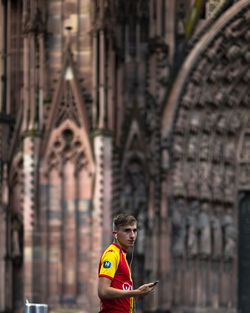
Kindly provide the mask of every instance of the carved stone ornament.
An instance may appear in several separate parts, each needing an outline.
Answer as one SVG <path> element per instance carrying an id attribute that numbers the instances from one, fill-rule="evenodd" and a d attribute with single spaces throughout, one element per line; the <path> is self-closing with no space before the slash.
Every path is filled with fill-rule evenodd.
<path id="1" fill-rule="evenodd" d="M 203 124 L 202 122 L 203 127 L 203 131 L 207 133 L 211 133 L 215 126 L 215 122 L 217 117 L 217 113 L 212 110 L 207 110 L 204 115 Z"/>
<path id="2" fill-rule="evenodd" d="M 225 261 L 230 261 L 233 259 L 235 251 L 236 245 L 237 235 L 237 231 L 232 215 L 232 211 L 231 209 L 227 209 L 227 213 L 224 215 L 223 220 L 223 224 L 225 236 L 224 251 L 224 257 Z"/>
<path id="3" fill-rule="evenodd" d="M 200 112 L 194 112 L 191 117 L 190 120 L 190 128 L 191 132 L 196 133 L 199 131 L 200 127 L 201 116 Z"/>
<path id="4" fill-rule="evenodd" d="M 223 79 L 224 79 L 225 75 L 225 69 L 221 63 L 220 63 L 214 67 L 209 76 L 208 80 L 209 82 L 214 84 Z"/>
<path id="5" fill-rule="evenodd" d="M 55 123 L 57 127 L 61 124 L 66 120 L 69 119 L 73 121 L 79 128 L 80 126 L 80 122 L 77 109 L 76 106 L 75 97 L 74 95 L 71 87 L 69 81 L 65 80 L 67 81 L 64 81 L 63 94 L 60 104 L 60 106 L 58 106 L 58 110 L 57 114 L 56 123 Z"/>
<path id="6" fill-rule="evenodd" d="M 175 133 L 180 134 L 184 134 L 185 130 L 187 126 L 188 111 L 186 109 L 182 108 L 179 110 L 178 117 L 175 127 Z"/>
<path id="7" fill-rule="evenodd" d="M 229 118 L 229 123 L 227 128 L 229 133 L 233 133 L 234 134 L 238 132 L 242 124 L 242 120 L 241 113 L 239 112 L 232 111 L 231 116 Z"/>
<path id="8" fill-rule="evenodd" d="M 235 141 L 234 138 L 229 138 L 225 141 L 224 146 L 224 153 L 223 151 L 224 156 L 224 160 L 229 163 L 234 163 L 236 155 Z"/>
<path id="9" fill-rule="evenodd" d="M 28 16 L 24 23 L 23 27 L 24 33 L 27 33 L 32 32 L 36 34 L 45 32 L 45 24 L 42 17 L 42 13 L 40 9 L 38 7 L 36 10 L 36 13 L 31 17 Z"/>
<path id="10" fill-rule="evenodd" d="M 225 132 L 226 128 L 226 124 L 227 118 L 226 120 L 226 115 L 222 113 L 222 114 L 219 115 L 216 125 L 216 128 L 217 132 L 221 134 Z"/>
<path id="11" fill-rule="evenodd" d="M 208 62 L 206 58 L 204 58 L 199 64 L 192 76 L 192 80 L 197 84 L 200 85 L 201 81 L 204 79 L 204 72 L 206 71 L 206 67 L 208 64 Z"/>
<path id="12" fill-rule="evenodd" d="M 18 214 L 15 214 L 12 218 L 11 231 L 12 235 L 11 254 L 12 257 L 15 263 L 19 263 L 22 261 L 23 251 L 23 227 L 22 216 Z"/>
<path id="13" fill-rule="evenodd" d="M 210 136 L 209 136 L 205 133 L 203 133 L 201 137 L 200 147 L 199 152 L 199 157 L 201 161 L 205 161 L 208 160 L 211 149 L 210 144 Z"/>
<path id="14" fill-rule="evenodd" d="M 206 7 L 206 14 L 208 18 L 212 18 L 220 8 L 225 2 L 225 0 L 209 0 L 208 2 L 207 0 Z"/>
<path id="15" fill-rule="evenodd" d="M 197 164 L 193 162 L 187 162 L 185 165 L 186 182 L 187 190 L 187 194 L 189 198 L 194 198 L 198 197 L 199 190 L 198 189 L 198 173 Z"/>
<path id="16" fill-rule="evenodd" d="M 206 258 L 210 256 L 211 252 L 211 229 L 210 225 L 209 208 L 209 204 L 204 202 L 201 206 L 200 212 L 198 215 L 198 222 L 197 224 L 199 232 L 199 254 L 201 258 Z"/>
<path id="17" fill-rule="evenodd" d="M 193 103 L 195 103 L 195 97 L 194 92 L 195 94 L 195 88 L 194 84 L 190 83 L 189 83 L 187 87 L 187 89 L 184 96 L 182 100 L 182 104 L 185 108 L 189 109 L 191 108 Z"/>
<path id="18" fill-rule="evenodd" d="M 241 187 L 245 187 L 249 188 L 250 184 L 250 163 L 242 163 L 241 165 L 240 163 L 239 176 L 239 184 Z"/>
<path id="19" fill-rule="evenodd" d="M 62 167 L 64 163 L 70 160 L 75 163 L 75 171 L 76 173 L 83 168 L 88 168 L 88 160 L 87 160 L 82 141 L 78 135 L 75 135 L 74 131 L 70 128 L 66 127 L 58 134 L 50 148 L 50 152 L 48 155 L 48 168 L 49 172 L 52 168 L 56 168 L 60 172 Z"/>
<path id="20" fill-rule="evenodd" d="M 244 137 L 244 139 L 241 153 L 240 158 L 243 160 L 249 160 L 250 158 L 250 133 L 246 133 Z"/>
<path id="21" fill-rule="evenodd" d="M 198 136 L 190 136 L 187 149 L 187 153 L 188 159 L 193 160 L 197 157 L 198 143 Z"/>
<path id="22" fill-rule="evenodd" d="M 201 162 L 199 168 L 199 179 L 200 195 L 201 199 L 205 200 L 209 200 L 211 197 L 211 164 L 206 162 Z"/>
<path id="23" fill-rule="evenodd" d="M 174 137 L 173 150 L 173 155 L 174 159 L 179 159 L 183 156 L 184 150 L 183 152 L 184 144 L 184 137 L 179 135 Z"/>
<path id="24" fill-rule="evenodd" d="M 233 203 L 235 200 L 235 187 L 236 183 L 235 168 L 232 166 L 227 166 L 225 169 L 225 177 L 224 188 L 225 198 L 226 202 Z"/>
<path id="25" fill-rule="evenodd" d="M 167 85 L 169 81 L 170 71 L 170 67 L 168 61 L 168 53 L 167 49 L 159 49 L 161 50 L 157 50 L 157 66 L 159 73 L 158 82 L 166 88 Z"/>
<path id="26" fill-rule="evenodd" d="M 156 99 L 151 93 L 147 91 L 146 94 L 146 106 L 144 114 L 144 118 L 146 126 L 147 132 L 149 136 L 155 131 L 156 127 L 156 119 L 157 103 Z"/>
<path id="27" fill-rule="evenodd" d="M 214 137 L 212 149 L 212 159 L 216 162 L 220 162 L 222 159 L 223 143 L 223 138 L 222 136 L 218 136 L 214 135 Z"/>
<path id="28" fill-rule="evenodd" d="M 183 199 L 178 199 L 174 205 L 172 211 L 172 232 L 173 244 L 172 248 L 174 257 L 183 257 L 185 252 L 185 243 L 186 233 L 185 212 L 185 203 Z"/>
<path id="29" fill-rule="evenodd" d="M 212 191 L 213 197 L 215 200 L 222 201 L 224 198 L 224 194 L 223 190 L 224 186 L 223 181 L 223 176 L 224 171 L 223 167 L 219 164 L 220 165 L 214 165 L 212 168 L 212 174 L 211 172 L 212 178 Z"/>
<path id="30" fill-rule="evenodd" d="M 190 206 L 188 207 L 187 222 L 186 220 L 187 226 L 187 254 L 190 258 L 195 257 L 198 253 L 198 235 L 197 220 L 199 208 L 199 202 L 196 200 L 191 202 Z"/>
<path id="31" fill-rule="evenodd" d="M 214 212 L 212 216 L 211 217 L 211 221 L 212 241 L 212 258 L 215 260 L 217 260 L 221 258 L 223 250 L 223 240 L 222 221 L 222 217 L 223 207 L 218 204 L 217 204 L 214 209 Z"/>
<path id="32" fill-rule="evenodd" d="M 125 173 L 124 174 L 124 180 L 122 193 L 121 200 L 121 208 L 124 210 L 130 210 L 137 216 L 141 210 L 144 211 L 146 210 L 147 198 L 147 191 L 146 178 L 145 173 L 143 169 L 142 161 L 135 157 L 130 160 L 127 164 Z"/>
<path id="33" fill-rule="evenodd" d="M 182 162 L 176 162 L 174 166 L 173 172 L 172 175 L 173 175 L 172 178 L 173 183 L 172 184 L 173 195 L 176 196 L 183 196 L 187 193 L 186 192 L 183 173 Z"/>
<path id="34" fill-rule="evenodd" d="M 217 54 L 219 49 L 222 45 L 224 39 L 221 35 L 221 37 L 218 37 L 214 43 L 212 47 L 205 52 L 205 56 L 207 57 L 209 61 L 213 61 L 217 56 Z"/>

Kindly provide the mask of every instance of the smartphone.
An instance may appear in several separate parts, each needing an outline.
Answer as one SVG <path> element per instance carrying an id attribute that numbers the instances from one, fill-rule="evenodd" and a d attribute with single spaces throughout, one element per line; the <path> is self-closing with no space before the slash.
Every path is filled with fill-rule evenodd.
<path id="1" fill-rule="evenodd" d="M 155 285 L 159 283 L 159 280 L 157 280 L 153 282 L 153 285 Z"/>

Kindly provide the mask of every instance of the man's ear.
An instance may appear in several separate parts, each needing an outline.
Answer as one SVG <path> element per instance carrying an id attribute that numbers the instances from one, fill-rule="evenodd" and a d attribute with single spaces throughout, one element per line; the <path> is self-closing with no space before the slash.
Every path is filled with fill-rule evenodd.
<path id="1" fill-rule="evenodd" d="M 113 231 L 114 238 L 117 239 L 117 232 L 115 231 Z"/>

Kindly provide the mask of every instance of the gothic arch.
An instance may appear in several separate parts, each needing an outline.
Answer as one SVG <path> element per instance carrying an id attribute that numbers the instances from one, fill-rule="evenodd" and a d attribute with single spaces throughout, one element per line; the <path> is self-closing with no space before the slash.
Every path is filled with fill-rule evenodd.
<path id="1" fill-rule="evenodd" d="M 248 84 L 250 76 L 250 57 L 248 45 L 250 36 L 249 27 L 249 18 L 250 0 L 238 2 L 223 14 L 200 39 L 191 51 L 181 69 L 174 84 L 164 110 L 162 122 L 162 137 L 168 144 L 170 159 L 168 177 L 168 192 L 169 208 L 172 224 L 172 247 L 171 252 L 173 263 L 173 287 L 172 301 L 175 306 L 188 306 L 221 308 L 230 306 L 235 308 L 237 304 L 237 267 L 236 232 L 238 205 L 237 201 L 239 184 L 237 151 L 244 127 L 250 115 L 249 106 L 249 91 Z M 245 149 L 247 155 L 248 131 L 244 135 Z M 206 276 L 210 279 L 210 283 L 206 283 Z M 240 169 L 246 165 L 241 162 Z M 232 272 L 231 278 L 227 273 Z"/>
<path id="2" fill-rule="evenodd" d="M 89 164 L 91 173 L 93 174 L 94 168 L 94 163 L 91 146 L 89 138 L 89 126 L 88 115 L 87 110 L 80 91 L 81 90 L 77 79 L 77 75 L 74 64 L 73 59 L 72 53 L 68 45 L 65 51 L 64 62 L 62 69 L 62 73 L 59 81 L 52 101 L 48 119 L 46 125 L 41 154 L 43 155 L 47 148 L 48 141 L 53 129 L 58 127 L 63 121 L 68 120 L 72 120 L 81 131 L 81 136 L 85 146 L 86 150 L 86 154 L 90 164 Z"/>
<path id="3" fill-rule="evenodd" d="M 168 136 L 172 129 L 177 111 L 186 89 L 188 81 L 192 73 L 200 62 L 201 58 L 209 48 L 209 46 L 215 44 L 215 40 L 220 36 L 228 25 L 232 24 L 235 19 L 249 10 L 249 0 L 241 0 L 225 12 L 211 27 L 206 33 L 206 34 L 201 37 L 199 41 L 190 52 L 189 56 L 186 59 L 175 81 L 165 107 L 163 108 L 162 129 L 162 133 L 163 137 Z M 211 58 L 213 56 L 211 50 Z M 217 45 L 221 44 L 218 41 Z"/>
<path id="4" fill-rule="evenodd" d="M 142 133 L 141 126 L 137 116 L 134 116 L 131 122 L 129 130 L 127 136 L 126 142 L 123 154 L 123 158 L 121 166 L 122 170 L 122 181 L 121 206 L 122 210 L 130 210 L 132 214 L 136 216 L 141 213 L 145 214 L 147 212 L 140 212 L 141 210 L 145 211 L 146 205 L 146 199 L 148 180 L 148 168 L 147 163 L 145 157 L 145 139 Z"/>
<path id="5" fill-rule="evenodd" d="M 94 163 L 89 136 L 89 129 L 87 111 L 80 90 L 70 49 L 67 47 L 65 54 L 65 60 L 62 70 L 62 74 L 58 83 L 47 122 L 41 150 L 40 179 L 40 191 L 41 231 L 44 235 L 41 240 L 42 250 L 46 261 L 43 265 L 43 272 L 47 274 L 43 276 L 43 284 L 47 286 L 47 293 L 42 295 L 45 302 L 55 307 L 61 304 L 88 306 L 90 301 L 88 276 L 90 271 L 91 231 L 91 209 L 93 193 Z"/>

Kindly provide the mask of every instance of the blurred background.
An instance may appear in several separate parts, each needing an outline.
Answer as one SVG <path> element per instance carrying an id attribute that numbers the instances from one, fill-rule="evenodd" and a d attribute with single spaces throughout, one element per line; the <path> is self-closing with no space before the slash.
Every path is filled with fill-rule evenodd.
<path id="1" fill-rule="evenodd" d="M 101 253 L 112 240 L 111 218 L 120 211 L 135 215 L 139 222 L 139 233 L 133 256 L 129 254 L 135 287 L 158 278 L 159 282 L 153 295 L 136 300 L 136 312 L 181 313 L 250 313 L 250 103 L 249 99 L 250 63 L 250 0 L 24 0 L 0 0 L 0 274 L 0 313 L 23 313 L 25 301 L 48 304 L 50 312 L 94 313 L 99 311 L 99 301 L 97 296 L 98 266 Z"/>

